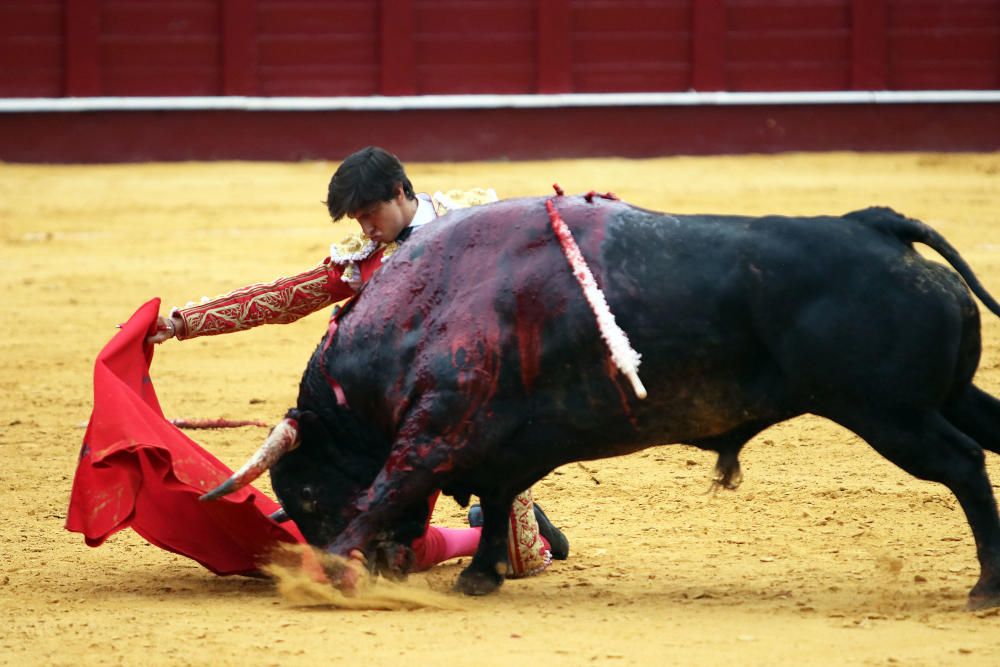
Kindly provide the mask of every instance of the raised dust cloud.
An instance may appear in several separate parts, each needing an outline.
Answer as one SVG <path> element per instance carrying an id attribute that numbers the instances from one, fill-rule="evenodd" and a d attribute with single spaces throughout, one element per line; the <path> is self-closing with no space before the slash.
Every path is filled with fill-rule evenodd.
<path id="1" fill-rule="evenodd" d="M 263 570 L 274 579 L 279 594 L 288 604 L 298 607 L 326 607 L 342 609 L 397 610 L 428 608 L 457 610 L 463 608 L 457 598 L 431 590 L 422 583 L 397 582 L 370 575 L 365 571 L 361 576 L 354 590 L 346 593 L 334 587 L 324 572 L 338 572 L 350 566 L 346 559 L 323 552 L 307 545 L 283 544 L 272 553 L 270 562 L 263 566 Z"/>

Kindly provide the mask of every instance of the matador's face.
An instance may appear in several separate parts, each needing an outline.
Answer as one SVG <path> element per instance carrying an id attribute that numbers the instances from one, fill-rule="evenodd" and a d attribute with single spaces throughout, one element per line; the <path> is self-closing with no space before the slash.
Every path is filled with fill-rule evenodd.
<path id="1" fill-rule="evenodd" d="M 390 200 L 377 202 L 350 213 L 349 217 L 358 222 L 365 236 L 378 243 L 389 243 L 395 240 L 406 226 L 411 222 L 416 211 L 417 202 L 407 198 L 400 183 L 397 187 L 395 196 Z"/>

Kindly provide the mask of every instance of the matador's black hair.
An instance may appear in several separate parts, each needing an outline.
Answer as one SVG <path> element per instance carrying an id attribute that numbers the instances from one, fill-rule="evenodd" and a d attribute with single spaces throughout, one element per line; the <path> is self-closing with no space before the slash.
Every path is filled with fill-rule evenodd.
<path id="1" fill-rule="evenodd" d="M 405 172 L 404 167 L 396 156 L 376 146 L 369 146 L 352 154 L 343 161 L 332 177 L 328 189 L 328 197 L 325 203 L 331 216 L 334 221 L 373 204 L 391 200 L 395 195 L 400 184 L 407 199 L 415 199 L 413 187 Z"/>

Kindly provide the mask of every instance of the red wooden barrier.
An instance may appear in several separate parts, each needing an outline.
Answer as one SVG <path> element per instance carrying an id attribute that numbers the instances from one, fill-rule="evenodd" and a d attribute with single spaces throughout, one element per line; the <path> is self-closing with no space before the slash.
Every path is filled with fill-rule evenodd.
<path id="1" fill-rule="evenodd" d="M 99 46 L 100 28 L 98 12 L 98 0 L 68 0 L 65 4 L 65 95 L 79 97 L 100 95 L 102 90 Z"/>
<path id="2" fill-rule="evenodd" d="M 720 37 L 727 34 L 727 20 L 725 3 L 721 0 L 707 0 L 694 3 L 692 26 L 692 64 L 691 87 L 696 90 L 726 90 L 727 76 L 726 67 L 727 47 L 726 40 Z"/>
<path id="3" fill-rule="evenodd" d="M 538 19 L 537 93 L 568 93 L 573 91 L 570 9 L 570 0 L 552 0 L 538 3 Z"/>
<path id="4" fill-rule="evenodd" d="M 426 94 L 723 90 L 738 91 L 876 89 L 991 89 L 1000 87 L 1000 0 L 659 0 L 295 0 L 64 0 L 0 1 L 0 97 L 123 95 L 179 95 L 355 96 Z"/>
<path id="5" fill-rule="evenodd" d="M 641 157 L 682 154 L 847 150 L 905 150 L 950 151 L 1000 150 L 996 105 L 970 104 L 925 105 L 808 105 L 728 107 L 590 107 L 559 109 L 478 109 L 399 112 L 273 112 L 141 111 L 69 114 L 0 114 L 0 160 L 27 162 L 103 162 L 169 160 L 338 160 L 369 143 L 387 146 L 405 161 L 430 161 L 567 158 L 597 156 Z"/>
<path id="6" fill-rule="evenodd" d="M 0 0 L 0 98 L 143 96 L 357 97 L 444 94 L 600 93 L 709 91 L 1000 90 L 1000 0 L 471 0 Z M 1000 103 L 918 105 L 838 104 L 826 108 L 805 105 L 674 108 L 614 107 L 583 109 L 404 111 L 301 113 L 211 111 L 43 113 L 0 112 L 0 160 L 100 160 L 339 157 L 363 143 L 383 143 L 422 159 L 451 159 L 834 149 L 994 150 L 1000 147 Z"/>
<path id="7" fill-rule="evenodd" d="M 853 29 L 852 34 L 852 55 L 851 87 L 856 90 L 878 90 L 887 88 L 887 0 L 852 0 Z"/>
<path id="8" fill-rule="evenodd" d="M 381 76 L 379 92 L 385 95 L 413 95 L 416 91 L 416 70 L 414 66 L 415 45 L 410 27 L 414 19 L 412 0 L 382 0 L 380 7 L 379 26 L 379 42 L 381 46 Z"/>
<path id="9" fill-rule="evenodd" d="M 250 96 L 258 94 L 258 89 L 256 73 L 257 67 L 257 48 L 256 16 L 252 5 L 244 0 L 222 0 L 222 71 L 221 94 Z"/>

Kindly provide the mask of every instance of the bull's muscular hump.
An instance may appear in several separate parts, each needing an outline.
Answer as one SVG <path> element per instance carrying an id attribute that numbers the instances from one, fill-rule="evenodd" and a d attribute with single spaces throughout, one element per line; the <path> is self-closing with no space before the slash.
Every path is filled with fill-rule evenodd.
<path id="1" fill-rule="evenodd" d="M 997 314 L 1000 310 L 956 251 L 928 226 L 881 208 L 835 217 L 670 216 L 601 197 L 556 197 L 551 200 L 576 239 L 621 328 L 642 357 L 640 372 L 649 397 L 639 401 L 614 365 L 546 216 L 545 198 L 511 200 L 455 212 L 415 233 L 350 305 L 328 347 L 320 345 L 305 373 L 295 415 L 303 424 L 300 446 L 272 471 L 275 491 L 310 540 L 343 554 L 357 547 L 374 556 L 423 520 L 424 499 L 437 487 L 465 502 L 472 493 L 481 497 L 485 523 L 479 551 L 457 584 L 463 592 L 485 593 L 498 587 L 506 537 L 504 516 L 514 495 L 566 462 L 623 454 L 656 444 L 686 443 L 719 452 L 718 482 L 729 487 L 738 481 L 740 448 L 770 424 L 807 412 L 830 418 L 859 434 L 886 457 L 917 476 L 946 484 L 964 507 L 976 538 L 983 573 L 969 599 L 973 606 L 1000 603 L 1000 523 L 983 463 L 983 448 L 1000 452 L 1000 403 L 971 384 L 980 355 L 979 318 L 969 287 Z M 962 275 L 918 255 L 912 242 L 928 244 Z M 345 406 L 330 388 L 334 381 L 344 390 Z"/>

